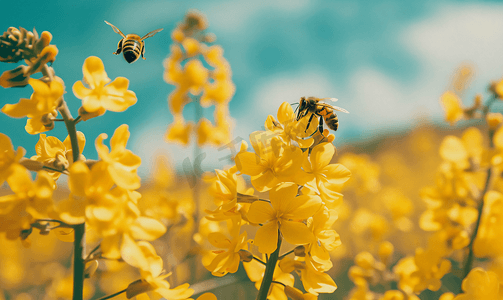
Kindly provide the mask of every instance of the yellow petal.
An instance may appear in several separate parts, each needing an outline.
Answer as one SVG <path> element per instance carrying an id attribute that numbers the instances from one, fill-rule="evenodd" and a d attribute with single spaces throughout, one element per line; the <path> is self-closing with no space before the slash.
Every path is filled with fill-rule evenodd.
<path id="1" fill-rule="evenodd" d="M 258 229 L 255 235 L 254 243 L 258 248 L 259 252 L 269 254 L 275 251 L 277 247 L 278 235 L 278 222 L 270 222 L 265 224 Z"/>
<path id="2" fill-rule="evenodd" d="M 252 186 L 260 192 L 264 192 L 269 190 L 276 186 L 276 185 L 281 182 L 275 177 L 273 172 L 269 169 L 265 170 L 262 174 L 256 176 L 252 176 L 251 180 Z"/>
<path id="3" fill-rule="evenodd" d="M 112 152 L 119 151 L 123 151 L 125 148 L 127 144 L 128 140 L 130 136 L 130 133 L 128 129 L 128 125 L 127 124 L 123 124 L 120 126 L 115 130 L 113 135 L 110 141 L 110 145 L 112 149 Z"/>
<path id="4" fill-rule="evenodd" d="M 73 85 L 72 90 L 75 96 L 79 99 L 83 99 L 88 96 L 92 93 L 92 90 L 85 87 L 83 83 L 80 81 L 78 81 Z"/>
<path id="5" fill-rule="evenodd" d="M 85 61 L 83 67 L 83 71 L 84 81 L 89 85 L 91 89 L 95 89 L 97 87 L 103 86 L 110 81 L 105 71 L 104 65 L 100 58 L 93 56 L 89 56 Z"/>
<path id="6" fill-rule="evenodd" d="M 346 182 L 351 176 L 351 172 L 344 165 L 340 164 L 331 164 L 323 168 L 322 172 L 326 177 L 326 182 L 328 182 L 331 184 L 342 184 Z"/>
<path id="7" fill-rule="evenodd" d="M 449 161 L 454 162 L 464 161 L 468 158 L 468 154 L 461 140 L 454 136 L 448 136 L 443 139 L 439 152 L 442 158 Z"/>
<path id="8" fill-rule="evenodd" d="M 332 158 L 335 153 L 335 148 L 332 143 L 323 143 L 314 147 L 311 153 L 310 158 L 313 171 L 316 171 L 321 169 L 328 165 L 331 161 Z"/>
<path id="9" fill-rule="evenodd" d="M 138 217 L 132 225 L 131 223 L 130 233 L 133 238 L 137 240 L 142 240 L 151 241 L 157 239 L 163 235 L 166 231 L 166 227 L 162 223 L 157 220 L 151 218 L 145 217 Z"/>
<path id="10" fill-rule="evenodd" d="M 292 244 L 297 245 L 312 243 L 315 239 L 313 233 L 307 227 L 304 223 L 299 222 L 282 220 L 281 222 L 280 229 L 281 232 L 286 241 Z"/>
<path id="11" fill-rule="evenodd" d="M 3 106 L 2 111 L 2 112 L 11 117 L 16 118 L 20 118 L 25 117 L 28 115 L 33 115 L 37 113 L 37 103 L 33 101 L 30 99 L 21 98 L 19 102 L 15 104 L 7 104 Z"/>
<path id="12" fill-rule="evenodd" d="M 142 270 L 148 270 L 149 266 L 149 263 L 147 259 L 141 249 L 138 245 L 129 235 L 125 234 L 123 237 L 121 248 L 121 256 L 124 261 L 130 265 L 134 267 L 138 268 Z"/>
<path id="13" fill-rule="evenodd" d="M 283 183 L 277 186 L 270 190 L 269 195 L 272 207 L 277 211 L 283 212 L 288 211 L 292 199 L 294 199 L 298 192 L 298 188 L 296 184 L 289 182 Z"/>
<path id="14" fill-rule="evenodd" d="M 283 102 L 280 106 L 278 110 L 277 116 L 280 123 L 284 125 L 294 122 L 296 118 L 295 118 L 293 109 L 289 103 L 287 102 Z"/>
<path id="15" fill-rule="evenodd" d="M 249 152 L 241 152 L 236 155 L 235 159 L 236 165 L 239 171 L 244 174 L 252 176 L 258 175 L 264 171 L 264 166 L 260 165 L 261 159 L 256 154 Z"/>
<path id="16" fill-rule="evenodd" d="M 268 203 L 263 201 L 256 201 L 251 204 L 247 216 L 250 221 L 254 223 L 259 224 L 265 223 L 270 220 L 275 216 L 275 211 L 272 206 Z"/>

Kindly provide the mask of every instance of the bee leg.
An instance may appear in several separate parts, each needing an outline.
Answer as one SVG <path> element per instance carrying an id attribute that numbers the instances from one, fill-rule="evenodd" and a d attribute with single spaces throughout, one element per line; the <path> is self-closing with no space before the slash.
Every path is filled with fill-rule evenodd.
<path id="1" fill-rule="evenodd" d="M 117 48 L 116 52 L 112 53 L 116 55 L 117 55 L 121 53 L 122 52 L 122 48 L 123 40 L 121 39 L 118 44 L 118 48 Z"/>
<path id="2" fill-rule="evenodd" d="M 143 60 L 146 60 L 145 56 L 144 58 L 145 47 L 142 47 L 142 49 L 141 56 Z"/>
<path id="3" fill-rule="evenodd" d="M 320 120 L 318 128 L 318 130 L 323 137 L 326 137 L 323 134 L 323 118 L 324 117 L 320 116 Z"/>
<path id="4" fill-rule="evenodd" d="M 312 114 L 308 121 L 308 124 L 305 131 L 306 133 L 308 129 L 314 116 L 314 114 Z"/>

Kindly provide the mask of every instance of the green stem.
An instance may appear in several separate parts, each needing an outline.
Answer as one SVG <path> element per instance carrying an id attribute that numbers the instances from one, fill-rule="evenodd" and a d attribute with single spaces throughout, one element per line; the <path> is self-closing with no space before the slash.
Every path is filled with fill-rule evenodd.
<path id="1" fill-rule="evenodd" d="M 85 269 L 85 257 L 84 259 L 85 251 L 85 222 L 74 226 L 74 246 L 73 281 L 73 300 L 83 300 L 83 290 L 85 275 L 84 273 Z"/>
<path id="2" fill-rule="evenodd" d="M 270 255 L 266 265 L 266 269 L 264 275 L 260 289 L 258 294 L 256 300 L 266 300 L 268 295 L 271 284 L 273 280 L 273 276 L 277 261 L 278 261 L 279 253 L 282 241 L 281 234 L 278 229 L 278 236 L 277 247 L 275 251 Z"/>
<path id="3" fill-rule="evenodd" d="M 64 120 L 70 139 L 72 148 L 73 156 L 73 162 L 74 162 L 78 161 L 80 152 L 78 142 L 76 129 L 75 124 L 75 120 L 74 120 L 64 99 L 61 99 L 61 103 L 58 108 L 58 110 L 62 116 Z"/>

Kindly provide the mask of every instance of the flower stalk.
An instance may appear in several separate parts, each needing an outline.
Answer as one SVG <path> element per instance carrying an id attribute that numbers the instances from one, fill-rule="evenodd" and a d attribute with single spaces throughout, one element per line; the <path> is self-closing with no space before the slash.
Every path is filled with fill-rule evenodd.
<path id="1" fill-rule="evenodd" d="M 278 235 L 277 248 L 269 257 L 266 264 L 266 268 L 260 289 L 256 299 L 259 300 L 266 300 L 268 295 L 271 284 L 272 284 L 274 271 L 278 260 L 280 248 L 281 247 L 282 239 L 280 231 L 278 231 Z"/>

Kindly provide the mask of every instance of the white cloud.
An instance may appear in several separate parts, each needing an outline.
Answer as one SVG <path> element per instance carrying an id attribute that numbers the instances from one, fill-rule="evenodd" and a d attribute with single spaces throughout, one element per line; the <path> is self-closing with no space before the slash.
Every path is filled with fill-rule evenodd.
<path id="1" fill-rule="evenodd" d="M 469 61 L 475 65 L 481 80 L 487 84 L 490 78 L 497 79 L 503 72 L 503 41 L 500 30 L 503 26 L 503 6 L 499 4 L 458 5 L 454 6 L 443 6 L 430 17 L 414 24 L 403 31 L 403 41 L 410 51 L 418 57 L 422 66 L 424 73 L 419 81 L 435 81 L 440 80 L 439 85 L 443 83 L 448 84 L 450 76 L 461 63 Z"/>
<path id="2" fill-rule="evenodd" d="M 204 7 L 203 10 L 210 20 L 211 28 L 216 31 L 229 33 L 232 32 L 236 33 L 243 32 L 243 27 L 249 25 L 248 20 L 255 18 L 256 14 L 269 10 L 276 10 L 288 13 L 305 12 L 306 7 L 311 4 L 308 0 L 279 0 L 275 1 L 267 0 L 258 1 L 242 0 L 234 0 L 232 1 L 227 1 L 213 2 L 207 4 L 207 7 Z"/>

